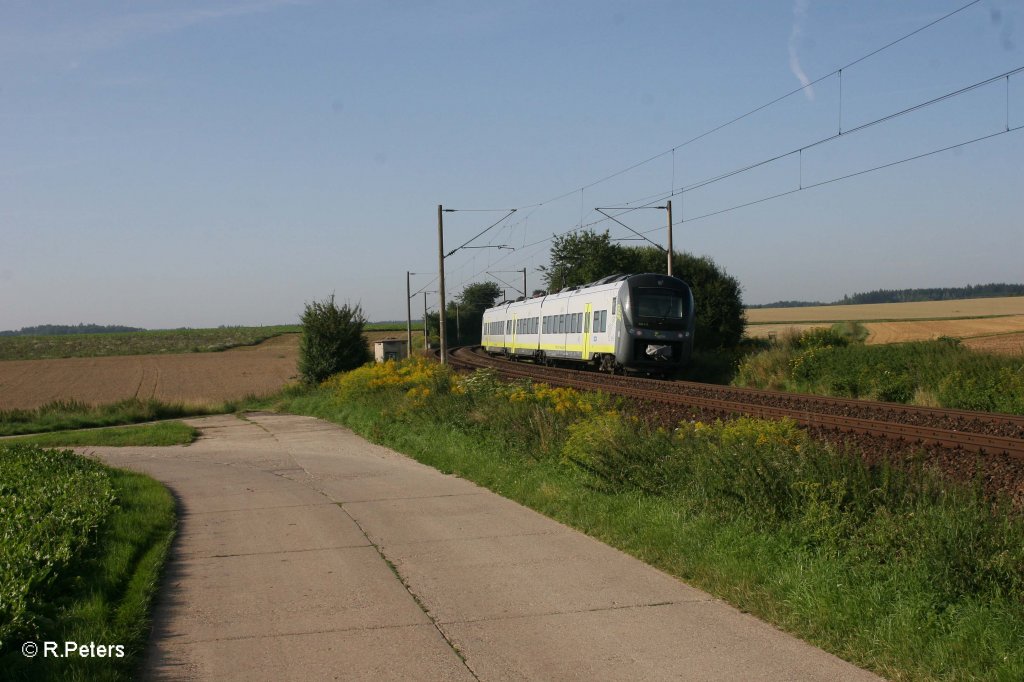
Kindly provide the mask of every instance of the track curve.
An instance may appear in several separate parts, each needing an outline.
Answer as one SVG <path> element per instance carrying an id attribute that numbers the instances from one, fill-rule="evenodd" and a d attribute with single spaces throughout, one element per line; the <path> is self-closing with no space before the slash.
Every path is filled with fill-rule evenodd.
<path id="1" fill-rule="evenodd" d="M 596 390 L 676 407 L 696 408 L 723 416 L 744 415 L 766 418 L 789 418 L 805 426 L 834 432 L 883 438 L 907 445 L 936 446 L 957 451 L 1007 457 L 1024 462 L 1024 417 L 1019 416 L 936 408 L 915 407 L 899 404 L 818 396 L 680 381 L 668 382 L 637 377 L 608 375 L 572 369 L 553 368 L 489 357 L 478 347 L 462 347 L 449 352 L 449 361 L 455 368 L 472 369 L 490 367 L 510 379 L 524 378 L 584 390 Z"/>

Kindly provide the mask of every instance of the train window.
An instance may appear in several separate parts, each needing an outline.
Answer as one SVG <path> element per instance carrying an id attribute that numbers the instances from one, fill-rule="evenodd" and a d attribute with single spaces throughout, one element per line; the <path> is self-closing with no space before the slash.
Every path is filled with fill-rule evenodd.
<path id="1" fill-rule="evenodd" d="M 577 313 L 577 332 L 583 333 L 583 313 Z"/>
<path id="2" fill-rule="evenodd" d="M 611 309 L 611 313 L 613 317 L 615 314 L 616 305 L 617 301 L 617 297 L 613 297 L 612 302 Z"/>
<path id="3" fill-rule="evenodd" d="M 646 317 L 666 319 L 682 320 L 684 316 L 684 301 L 681 293 L 677 291 L 659 289 L 652 287 L 637 288 L 634 300 L 637 317 Z"/>
<path id="4" fill-rule="evenodd" d="M 590 327 L 590 321 L 591 315 L 588 311 L 584 316 L 584 330 L 583 330 L 585 334 L 589 333 Z"/>

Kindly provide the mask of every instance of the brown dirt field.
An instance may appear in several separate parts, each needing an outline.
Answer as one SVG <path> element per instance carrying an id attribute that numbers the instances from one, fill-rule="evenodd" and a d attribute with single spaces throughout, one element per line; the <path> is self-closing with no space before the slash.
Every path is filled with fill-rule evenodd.
<path id="1" fill-rule="evenodd" d="M 977 351 L 1007 355 L 1024 355 L 1024 333 L 1016 334 L 1005 334 L 973 338 L 964 340 L 963 345 Z"/>
<path id="2" fill-rule="evenodd" d="M 298 334 L 288 334 L 273 338 L 259 345 L 232 349 L 223 352 L 54 359 L 48 360 L 14 360 L 0 362 L 0 409 L 33 408 L 57 400 L 74 400 L 95 404 L 109 403 L 128 398 L 155 399 L 167 402 L 214 404 L 252 394 L 267 394 L 275 391 L 297 376 Z"/>
<path id="3" fill-rule="evenodd" d="M 813 322 L 859 320 L 900 320 L 946 318 L 960 318 L 996 315 L 1013 316 L 1024 315 L 1024 296 L 1012 297 L 972 299 L 945 301 L 859 305 L 822 306 L 795 308 L 747 309 L 746 314 L 749 323 Z"/>
<path id="4" fill-rule="evenodd" d="M 943 336 L 965 339 L 972 337 L 988 336 L 1013 332 L 1024 332 L 1024 315 L 1004 317 L 973 319 L 888 322 L 869 322 L 864 325 L 869 331 L 867 344 L 881 344 L 934 339 Z"/>

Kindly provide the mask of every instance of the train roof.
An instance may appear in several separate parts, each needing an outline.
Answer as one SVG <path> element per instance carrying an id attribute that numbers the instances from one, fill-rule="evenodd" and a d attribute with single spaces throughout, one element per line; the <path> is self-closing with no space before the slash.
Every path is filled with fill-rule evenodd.
<path id="1" fill-rule="evenodd" d="M 687 286 L 681 279 L 661 273 L 617 273 L 586 284 L 563 288 L 559 291 L 541 295 L 532 296 L 528 298 L 522 297 L 512 300 L 503 301 L 495 304 L 491 309 L 504 307 L 538 298 L 558 298 L 567 294 L 571 295 L 575 293 L 622 282 L 629 280 L 639 280 L 643 282 L 670 279 Z"/>

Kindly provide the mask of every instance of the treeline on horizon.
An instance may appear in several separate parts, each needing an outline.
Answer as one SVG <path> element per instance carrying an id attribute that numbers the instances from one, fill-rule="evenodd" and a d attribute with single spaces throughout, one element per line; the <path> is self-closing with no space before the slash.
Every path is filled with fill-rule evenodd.
<path id="1" fill-rule="evenodd" d="M 969 285 L 962 287 L 922 288 L 904 289 L 882 289 L 845 296 L 840 300 L 832 302 L 808 301 L 780 301 L 767 304 L 751 305 L 748 308 L 779 308 L 888 303 L 900 303 L 954 300 L 977 298 L 1024 296 L 1024 284 L 990 283 L 989 284 Z"/>
<path id="2" fill-rule="evenodd" d="M 0 330 L 0 337 L 9 336 L 48 336 L 63 335 L 147 332 L 185 332 L 207 328 L 180 327 L 169 329 L 151 329 L 119 325 L 103 325 L 88 323 L 80 323 L 76 325 L 61 325 L 49 324 L 26 327 L 16 330 Z M 220 325 L 215 329 L 249 329 L 271 327 L 297 327 L 297 325 Z"/>
<path id="3" fill-rule="evenodd" d="M 10 330 L 0 331 L 0 336 L 41 335 L 95 334 L 102 333 L 113 333 L 147 331 L 142 328 L 118 325 L 104 325 L 80 323 L 76 325 L 58 325 L 48 324 L 22 328 L 18 330 Z"/>

